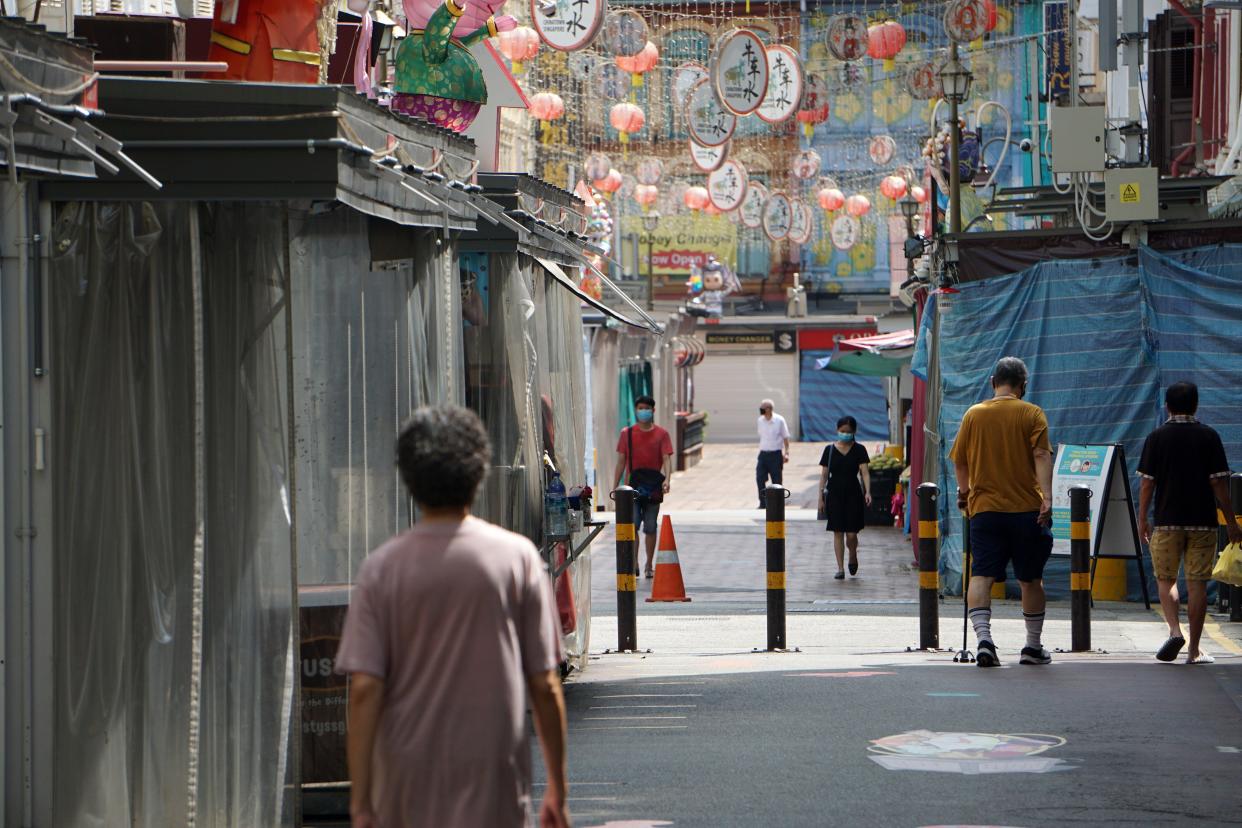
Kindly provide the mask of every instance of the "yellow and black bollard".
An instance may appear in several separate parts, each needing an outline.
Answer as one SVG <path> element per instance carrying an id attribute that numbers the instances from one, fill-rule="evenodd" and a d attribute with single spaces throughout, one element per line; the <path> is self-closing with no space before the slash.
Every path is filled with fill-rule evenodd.
<path id="1" fill-rule="evenodd" d="M 1091 650 L 1091 583 L 1090 568 L 1091 546 L 1090 501 L 1092 493 L 1090 488 L 1079 485 L 1069 488 L 1070 508 L 1070 530 L 1071 548 L 1070 571 L 1071 605 L 1071 652 L 1081 652 Z"/>
<path id="2" fill-rule="evenodd" d="M 766 517 L 767 620 L 767 651 L 783 651 L 787 649 L 786 634 L 786 578 L 785 563 L 786 539 L 785 502 L 787 491 L 783 487 L 769 484 L 765 489 Z"/>
<path id="3" fill-rule="evenodd" d="M 617 597 L 618 633 L 618 652 L 637 652 L 636 609 L 637 577 L 635 573 L 637 562 L 637 536 L 634 522 L 636 490 L 628 486 L 621 486 L 614 493 L 615 500 Z"/>
<path id="4" fill-rule="evenodd" d="M 917 490 L 918 501 L 919 573 L 919 649 L 934 650 L 939 648 L 939 589 L 938 574 L 939 540 L 938 505 L 939 489 L 934 483 L 922 483 Z"/>

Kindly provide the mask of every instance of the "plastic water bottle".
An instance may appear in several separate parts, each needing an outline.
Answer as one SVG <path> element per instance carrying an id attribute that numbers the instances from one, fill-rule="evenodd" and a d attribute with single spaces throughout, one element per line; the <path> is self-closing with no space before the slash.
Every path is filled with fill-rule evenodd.
<path id="1" fill-rule="evenodd" d="M 545 494 L 545 534 L 552 536 L 563 536 L 568 535 L 568 507 L 565 487 L 560 478 L 559 473 L 553 473 L 552 480 L 548 485 Z"/>

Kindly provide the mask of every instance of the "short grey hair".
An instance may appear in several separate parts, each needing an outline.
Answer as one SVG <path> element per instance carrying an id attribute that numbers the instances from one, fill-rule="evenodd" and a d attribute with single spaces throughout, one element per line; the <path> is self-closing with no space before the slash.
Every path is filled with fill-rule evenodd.
<path id="1" fill-rule="evenodd" d="M 1008 356 L 1000 359 L 995 366 L 992 376 L 993 384 L 998 385 L 1004 385 L 1012 387 L 1019 387 L 1028 381 L 1028 368 L 1020 358 Z"/>
<path id="2" fill-rule="evenodd" d="M 770 399 L 762 399 L 759 405 L 760 408 L 771 408 L 774 412 L 775 408 L 774 402 Z"/>

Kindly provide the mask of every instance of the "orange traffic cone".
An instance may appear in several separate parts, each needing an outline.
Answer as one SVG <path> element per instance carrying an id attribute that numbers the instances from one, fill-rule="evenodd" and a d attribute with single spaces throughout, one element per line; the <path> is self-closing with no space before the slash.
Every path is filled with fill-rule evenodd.
<path id="1" fill-rule="evenodd" d="M 686 594 L 670 518 L 665 514 L 662 522 L 655 559 L 654 578 L 651 597 L 646 598 L 647 602 L 668 601 L 687 602 L 692 600 Z"/>

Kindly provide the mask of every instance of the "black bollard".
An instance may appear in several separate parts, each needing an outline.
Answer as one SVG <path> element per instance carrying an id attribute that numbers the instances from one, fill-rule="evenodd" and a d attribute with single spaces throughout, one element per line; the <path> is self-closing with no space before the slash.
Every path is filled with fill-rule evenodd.
<path id="1" fill-rule="evenodd" d="M 939 603 L 938 560 L 939 556 L 938 487 L 931 483 L 922 483 L 917 490 L 918 501 L 919 563 L 919 649 L 934 650 L 939 648 Z"/>
<path id="2" fill-rule="evenodd" d="M 786 539 L 785 504 L 787 490 L 780 486 L 770 484 L 765 488 L 766 518 L 767 619 L 767 651 L 782 651 L 786 649 L 786 578 L 785 563 Z"/>
<path id="3" fill-rule="evenodd" d="M 1222 584 L 1218 584 L 1218 589 L 1229 589 L 1229 618 L 1230 622 L 1242 621 L 1242 587 Z M 1230 479 L 1230 488 L 1231 506 L 1237 520 L 1242 523 L 1242 474 L 1233 474 Z"/>
<path id="4" fill-rule="evenodd" d="M 1070 506 L 1070 523 L 1071 555 L 1070 566 L 1071 612 L 1071 652 L 1081 652 L 1091 650 L 1091 583 L 1090 568 L 1091 546 L 1090 501 L 1092 493 L 1089 487 L 1078 485 L 1069 488 Z"/>
<path id="5" fill-rule="evenodd" d="M 617 649 L 621 652 L 637 651 L 636 613 L 636 599 L 637 579 L 635 572 L 637 557 L 637 543 L 636 528 L 634 523 L 636 490 L 628 486 L 621 486 L 614 493 L 615 502 L 617 595 L 618 637 Z"/>

